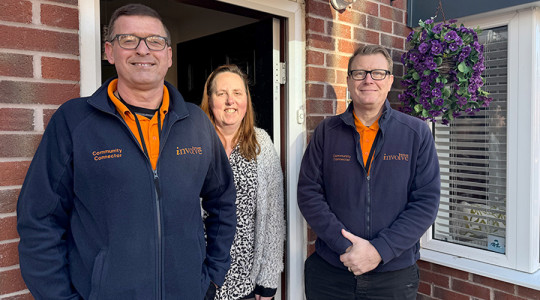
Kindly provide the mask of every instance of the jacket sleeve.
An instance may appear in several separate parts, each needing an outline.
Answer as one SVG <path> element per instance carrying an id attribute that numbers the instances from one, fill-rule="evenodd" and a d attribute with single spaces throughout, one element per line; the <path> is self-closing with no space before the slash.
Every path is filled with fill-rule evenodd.
<path id="1" fill-rule="evenodd" d="M 265 231 L 261 233 L 265 235 L 262 256 L 261 269 L 256 279 L 256 283 L 266 288 L 277 288 L 283 268 L 283 257 L 285 233 L 283 182 L 283 175 L 279 159 L 269 136 L 264 132 L 261 145 L 261 157 L 264 161 L 263 166 L 263 171 L 265 175 L 263 181 L 266 185 L 266 198 L 267 206 L 266 210 Z"/>
<path id="2" fill-rule="evenodd" d="M 230 251 L 236 229 L 236 208 L 235 204 L 236 196 L 236 191 L 232 171 L 225 151 L 211 123 L 206 118 L 207 124 L 206 129 L 210 134 L 213 158 L 206 176 L 204 184 L 201 193 L 202 203 L 202 207 L 206 212 L 205 226 L 207 238 L 206 258 L 205 263 L 210 279 L 220 287 L 223 283 L 231 262 Z"/>
<path id="3" fill-rule="evenodd" d="M 408 195 L 408 202 L 405 208 L 399 215 L 395 221 L 387 228 L 380 231 L 377 237 L 370 241 L 382 257 L 383 264 L 386 264 L 394 258 L 399 256 L 406 250 L 414 247 L 425 232 L 433 223 L 437 215 L 440 197 L 440 176 L 439 163 L 433 138 L 431 132 L 428 127 L 422 124 L 419 149 L 412 181 Z"/>
<path id="4" fill-rule="evenodd" d="M 325 195 L 325 189 L 323 179 L 324 135 L 324 128 L 325 122 L 323 121 L 315 130 L 304 154 L 301 165 L 298 182 L 297 199 L 300 210 L 309 225 L 319 238 L 327 244 L 332 250 L 338 254 L 343 254 L 352 243 L 342 236 L 341 229 L 347 229 L 331 210 Z"/>
<path id="5" fill-rule="evenodd" d="M 70 134 L 61 113 L 57 112 L 50 121 L 28 171 L 20 193 L 17 205 L 17 227 L 20 238 L 19 247 L 19 256 L 21 273 L 28 288 L 36 299 L 77 299 L 81 297 L 73 290 L 67 263 L 67 248 L 66 239 L 73 200 L 72 151 Z"/>

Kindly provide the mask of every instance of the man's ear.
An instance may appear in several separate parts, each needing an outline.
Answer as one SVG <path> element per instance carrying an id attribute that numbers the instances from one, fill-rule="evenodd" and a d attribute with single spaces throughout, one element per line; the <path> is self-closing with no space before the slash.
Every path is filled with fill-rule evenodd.
<path id="1" fill-rule="evenodd" d="M 105 51 L 107 58 L 107 59 L 110 64 L 114 64 L 113 47 L 113 45 L 109 42 L 105 42 Z"/>

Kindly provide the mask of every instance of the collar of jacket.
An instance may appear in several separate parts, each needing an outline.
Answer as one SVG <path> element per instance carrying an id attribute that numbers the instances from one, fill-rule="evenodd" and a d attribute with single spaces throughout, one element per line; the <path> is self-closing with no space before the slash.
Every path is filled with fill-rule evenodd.
<path id="1" fill-rule="evenodd" d="M 178 119 L 186 118 L 189 114 L 186 104 L 182 96 L 176 88 L 169 83 L 165 81 L 164 83 L 168 90 L 170 99 L 169 104 L 169 111 L 168 115 L 172 116 Z M 99 89 L 95 91 L 93 95 L 87 100 L 89 104 L 95 107 L 100 110 L 113 114 L 117 113 L 113 102 L 109 100 L 107 89 L 111 81 L 118 77 L 114 77 L 107 80 Z"/>
<path id="2" fill-rule="evenodd" d="M 379 119 L 379 127 L 383 133 L 385 129 L 387 124 L 388 119 L 389 119 L 392 112 L 392 109 L 388 100 L 389 99 L 386 99 L 383 107 L 383 111 L 381 116 Z M 355 128 L 353 109 L 354 109 L 353 102 L 351 102 L 348 107 L 346 111 L 340 115 L 341 118 L 344 123 Z"/>

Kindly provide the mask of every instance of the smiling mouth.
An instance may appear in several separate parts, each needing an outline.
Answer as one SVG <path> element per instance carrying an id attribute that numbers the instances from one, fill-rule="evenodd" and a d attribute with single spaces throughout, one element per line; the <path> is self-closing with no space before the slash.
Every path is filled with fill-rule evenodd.
<path id="1" fill-rule="evenodd" d="M 231 109 L 233 108 L 229 109 L 226 109 L 225 112 L 228 113 L 232 113 L 236 112 L 236 109 Z"/>
<path id="2" fill-rule="evenodd" d="M 150 67 L 155 65 L 152 63 L 130 63 L 134 66 L 146 67 Z"/>

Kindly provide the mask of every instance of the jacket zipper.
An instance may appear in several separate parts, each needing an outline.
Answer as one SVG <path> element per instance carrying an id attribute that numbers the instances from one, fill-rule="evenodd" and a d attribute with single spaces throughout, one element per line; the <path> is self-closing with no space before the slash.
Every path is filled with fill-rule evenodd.
<path id="1" fill-rule="evenodd" d="M 155 188 L 156 198 L 155 197 L 157 224 L 157 231 L 158 239 L 157 244 L 158 250 L 157 273 L 158 283 L 157 294 L 158 292 L 157 299 L 162 299 L 162 288 L 161 290 L 162 282 L 162 239 L 161 216 L 160 209 L 161 205 L 160 201 L 161 197 L 161 192 L 159 186 L 159 178 L 157 170 L 157 166 L 155 171 L 153 169 L 153 176 Z"/>

